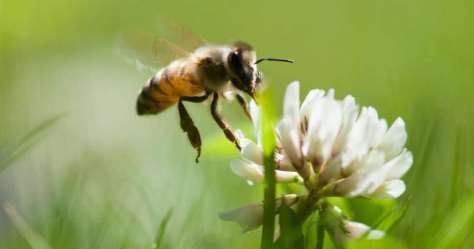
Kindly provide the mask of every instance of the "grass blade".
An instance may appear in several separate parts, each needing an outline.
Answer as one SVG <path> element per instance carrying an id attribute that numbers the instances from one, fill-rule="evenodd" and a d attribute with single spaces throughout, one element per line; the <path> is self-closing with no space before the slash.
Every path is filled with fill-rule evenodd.
<path id="1" fill-rule="evenodd" d="M 155 241 L 153 248 L 154 249 L 160 249 L 162 245 L 164 237 L 165 232 L 170 219 L 172 215 L 173 210 L 170 208 L 165 215 L 162 220 L 159 227 Z"/>
<path id="2" fill-rule="evenodd" d="M 56 124 L 60 120 L 67 114 L 61 113 L 50 118 L 44 121 L 30 131 L 20 139 L 9 146 L 6 147 L 0 155 L 0 172 L 7 168 L 9 165 L 30 149 L 31 149 L 34 144 L 39 141 L 39 136 L 48 130 Z"/>
<path id="3" fill-rule="evenodd" d="M 433 237 L 438 239 L 434 241 L 434 245 L 431 248 L 439 249 L 456 248 L 457 244 L 461 241 L 464 236 L 470 232 L 469 228 L 473 226 L 474 222 L 474 192 L 470 192 L 464 199 L 459 201 L 455 208 L 450 212 L 445 214 L 450 216 L 450 218 L 445 220 L 445 224 L 440 227 L 443 228 L 438 231 L 438 236 Z"/>
<path id="4" fill-rule="evenodd" d="M 23 237 L 28 243 L 32 249 L 51 249 L 48 243 L 38 234 L 34 231 L 31 227 L 18 212 L 13 205 L 9 203 L 5 203 L 3 207 L 4 207 L 5 212 L 10 219 L 14 226 Z"/>

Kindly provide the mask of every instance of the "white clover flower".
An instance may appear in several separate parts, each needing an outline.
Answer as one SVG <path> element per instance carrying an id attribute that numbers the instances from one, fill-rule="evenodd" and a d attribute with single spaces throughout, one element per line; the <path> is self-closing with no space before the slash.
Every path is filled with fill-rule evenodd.
<path id="1" fill-rule="evenodd" d="M 286 182 L 296 182 L 306 187 L 307 192 L 301 199 L 293 195 L 288 195 L 277 200 L 277 207 L 286 197 L 292 200 L 289 205 L 298 204 L 297 209 L 304 213 L 318 211 L 325 223 L 325 227 L 337 243 L 344 243 L 349 240 L 364 237 L 368 239 L 378 239 L 384 236 L 384 232 L 373 229 L 364 224 L 349 220 L 341 213 L 340 209 L 324 201 L 324 197 L 335 196 L 355 197 L 360 196 L 380 198 L 398 198 L 405 190 L 405 183 L 400 179 L 410 168 L 413 162 L 412 154 L 405 147 L 407 137 L 404 121 L 398 117 L 389 128 L 385 119 L 379 118 L 377 111 L 371 107 L 359 107 L 352 96 L 346 96 L 341 100 L 335 99 L 333 89 L 327 92 L 317 89 L 310 91 L 300 106 L 299 82 L 293 82 L 287 88 L 284 99 L 283 116 L 275 128 L 276 141 L 275 160 L 276 165 L 275 174 L 277 183 Z M 252 184 L 264 182 L 264 174 L 262 141 L 259 109 L 253 100 L 249 106 L 258 143 L 245 138 L 239 130 L 238 135 L 239 142 L 242 148 L 240 158 L 231 162 L 232 171 Z M 262 224 L 263 208 L 262 204 L 252 204 L 220 214 L 222 219 L 238 222 L 246 231 L 256 228 Z"/>
<path id="2" fill-rule="evenodd" d="M 233 172 L 237 175 L 247 180 L 249 184 L 260 183 L 264 180 L 263 152 L 261 140 L 260 123 L 260 112 L 259 108 L 254 101 L 250 101 L 250 112 L 254 125 L 255 132 L 258 140 L 258 144 L 254 143 L 252 140 L 245 138 L 240 131 L 237 132 L 239 143 L 241 146 L 241 158 L 237 160 L 232 161 L 230 165 Z M 302 180 L 298 173 L 294 171 L 276 170 L 276 180 L 281 183 L 286 182 L 301 182 Z"/>
<path id="3" fill-rule="evenodd" d="M 412 165 L 412 154 L 404 148 L 407 137 L 403 120 L 398 117 L 389 129 L 385 120 L 379 118 L 376 110 L 371 107 L 362 107 L 360 113 L 353 96 L 347 96 L 341 100 L 336 100 L 332 89 L 326 93 L 321 90 L 311 90 L 300 107 L 299 98 L 299 82 L 292 82 L 287 89 L 284 101 L 284 114 L 276 129 L 279 146 L 279 157 L 281 162 L 290 162 L 292 167 L 305 179 L 309 179 L 313 175 L 317 173 L 319 177 L 318 184 L 322 187 L 330 183 L 335 183 L 333 195 L 379 197 L 397 198 L 405 191 L 405 184 L 400 179 Z"/>

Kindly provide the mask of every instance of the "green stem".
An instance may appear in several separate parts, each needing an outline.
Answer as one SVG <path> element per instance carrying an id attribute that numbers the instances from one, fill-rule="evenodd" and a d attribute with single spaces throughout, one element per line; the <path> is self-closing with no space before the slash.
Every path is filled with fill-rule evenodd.
<path id="1" fill-rule="evenodd" d="M 270 156 L 266 156 L 264 161 L 265 173 L 264 203 L 264 212 L 262 234 L 261 245 L 261 249 L 268 249 L 272 248 L 273 244 L 274 231 L 275 223 L 275 213 L 276 209 L 275 204 L 276 203 L 275 198 L 276 184 L 274 166 L 273 154 L 270 154 Z"/>
<path id="2" fill-rule="evenodd" d="M 297 214 L 300 221 L 304 222 L 314 211 L 317 207 L 317 204 L 320 199 L 319 194 L 318 196 L 317 191 L 310 191 L 309 194 L 300 200 L 299 205 L 297 210 Z"/>
<path id="3" fill-rule="evenodd" d="M 264 204 L 263 224 L 261 242 L 261 249 L 271 249 L 273 246 L 273 242 L 275 226 L 276 200 L 275 202 L 276 189 L 275 168 L 274 156 L 275 146 L 274 121 L 274 112 L 271 91 L 266 91 L 260 102 L 262 109 L 262 121 L 261 119 L 264 160 Z"/>
<path id="4" fill-rule="evenodd" d="M 318 223 L 317 232 L 317 240 L 316 249 L 323 249 L 324 243 L 324 227 L 323 222 L 321 217 L 321 215 Z"/>

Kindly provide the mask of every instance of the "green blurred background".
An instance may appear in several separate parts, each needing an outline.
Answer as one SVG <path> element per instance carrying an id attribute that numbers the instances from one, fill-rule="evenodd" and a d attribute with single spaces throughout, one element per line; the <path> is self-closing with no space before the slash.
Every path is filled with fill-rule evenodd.
<path id="1" fill-rule="evenodd" d="M 276 111 L 280 113 L 282 96 L 287 83 L 293 80 L 301 80 L 303 95 L 311 88 L 335 88 L 337 97 L 353 94 L 361 105 L 373 105 L 390 123 L 399 115 L 406 121 L 409 137 L 408 148 L 414 152 L 415 164 L 405 179 L 408 185 L 407 191 L 398 203 L 407 203 L 403 217 L 388 231 L 388 237 L 380 242 L 353 246 L 357 248 L 474 248 L 474 183 L 473 150 L 474 16 L 474 2 L 467 0 L 439 1 L 418 0 L 260 1 L 126 1 L 0 0 L 0 162 L 4 162 L 0 171 L 0 248 L 153 248 L 153 243 L 160 243 L 161 248 L 257 248 L 260 231 L 242 234 L 237 225 L 221 221 L 217 215 L 220 211 L 262 199 L 262 188 L 249 186 L 229 170 L 228 162 L 239 155 L 225 140 L 204 105 L 187 105 L 202 134 L 204 146 L 200 166 L 193 164 L 194 152 L 179 128 L 176 108 L 154 117 L 144 118 L 135 115 L 134 106 L 138 90 L 150 76 L 139 72 L 116 53 L 116 35 L 125 30 L 155 31 L 158 16 L 165 16 L 192 29 L 210 42 L 223 43 L 240 39 L 252 43 L 260 56 L 290 57 L 298 62 L 292 65 L 269 63 L 260 66 L 274 95 Z M 382 204 L 371 201 L 357 200 L 349 204 L 352 218 L 374 226 L 382 214 L 376 211 Z M 236 103 L 224 105 L 225 115 L 236 128 L 250 126 Z M 160 236 L 160 224 L 168 210 L 173 210 L 164 236 Z M 33 130 L 44 121 L 62 114 L 61 118 L 46 129 Z M 17 213 L 12 220 L 5 212 L 10 205 Z M 29 131 L 33 138 L 22 139 Z"/>

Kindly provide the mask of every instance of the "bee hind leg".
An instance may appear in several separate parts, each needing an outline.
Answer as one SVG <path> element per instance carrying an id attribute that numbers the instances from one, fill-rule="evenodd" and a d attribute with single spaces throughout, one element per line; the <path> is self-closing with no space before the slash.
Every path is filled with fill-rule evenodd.
<path id="1" fill-rule="evenodd" d="M 197 163 L 199 162 L 199 158 L 201 154 L 201 138 L 198 130 L 186 109 L 181 99 L 178 104 L 178 108 L 180 119 L 180 124 L 181 128 L 187 135 L 190 142 L 193 147 L 197 151 L 197 155 L 195 159 L 196 164 Z"/>
<path id="2" fill-rule="evenodd" d="M 218 110 L 219 95 L 216 93 L 213 94 L 213 99 L 211 105 L 211 113 L 214 119 L 219 126 L 223 131 L 227 138 L 229 140 L 234 143 L 239 150 L 241 149 L 236 137 L 229 124 L 225 121 L 221 115 Z"/>

